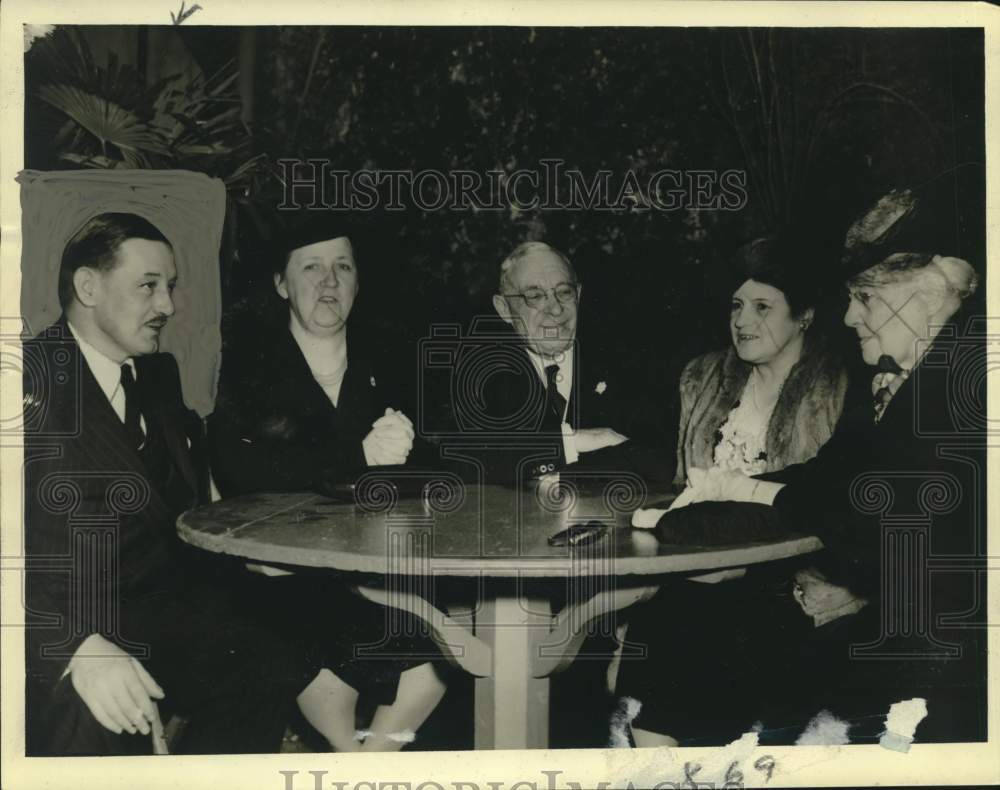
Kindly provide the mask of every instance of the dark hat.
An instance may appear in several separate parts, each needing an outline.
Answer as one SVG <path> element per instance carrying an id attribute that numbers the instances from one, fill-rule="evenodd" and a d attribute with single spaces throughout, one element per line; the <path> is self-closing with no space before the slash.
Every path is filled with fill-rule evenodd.
<path id="1" fill-rule="evenodd" d="M 979 274 L 985 271 L 985 168 L 979 163 L 967 163 L 948 170 L 928 182 L 909 189 L 894 189 L 882 198 L 847 230 L 841 262 L 841 272 L 844 279 L 848 279 L 898 253 L 926 256 L 928 260 L 935 255 L 956 257 L 967 261 Z"/>
<path id="2" fill-rule="evenodd" d="M 345 214 L 326 210 L 302 210 L 279 214 L 271 252 L 269 256 L 273 270 L 283 274 L 290 254 L 295 250 L 312 244 L 343 237 L 349 238 L 354 247 L 357 243 L 357 229 L 353 227 Z"/>
<path id="3" fill-rule="evenodd" d="M 806 235 L 791 228 L 787 228 L 778 232 L 751 240 L 740 247 L 732 258 L 728 267 L 727 290 L 734 291 L 746 280 L 751 279 L 773 286 L 783 292 L 794 314 L 798 315 L 808 308 L 817 306 L 827 291 L 833 262 L 825 246 L 814 243 Z"/>

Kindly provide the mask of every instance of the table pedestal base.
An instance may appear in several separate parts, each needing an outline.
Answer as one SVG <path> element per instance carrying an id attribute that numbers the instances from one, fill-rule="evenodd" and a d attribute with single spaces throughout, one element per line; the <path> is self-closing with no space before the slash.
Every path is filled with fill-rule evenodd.
<path id="1" fill-rule="evenodd" d="M 553 617 L 549 597 L 508 581 L 483 580 L 475 609 L 451 607 L 448 616 L 420 596 L 364 586 L 355 589 L 360 595 L 382 604 L 406 610 L 428 623 L 436 643 L 451 662 L 475 676 L 475 749 L 510 749 L 547 748 L 549 739 L 549 677 L 571 664 L 586 636 L 586 626 L 596 618 L 628 606 L 655 593 L 656 586 L 629 587 L 600 593 L 582 602 L 570 603 Z"/>
<path id="2" fill-rule="evenodd" d="M 475 749 L 510 749 L 543 748 L 548 747 L 549 677 L 533 677 L 527 669 L 534 666 L 538 657 L 538 646 L 548 636 L 551 623 L 551 614 L 548 600 L 512 595 L 486 599 L 476 614 L 475 635 L 492 648 L 492 674 L 475 680 Z"/>

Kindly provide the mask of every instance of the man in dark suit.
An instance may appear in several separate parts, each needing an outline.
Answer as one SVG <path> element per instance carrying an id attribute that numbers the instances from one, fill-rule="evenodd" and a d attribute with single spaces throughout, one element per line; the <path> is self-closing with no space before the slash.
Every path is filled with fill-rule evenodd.
<path id="1" fill-rule="evenodd" d="M 582 288 L 569 258 L 543 242 L 525 242 L 514 249 L 500 265 L 499 292 L 492 297 L 495 310 L 512 331 L 508 338 L 499 338 L 486 355 L 474 342 L 463 351 L 468 368 L 479 373 L 466 378 L 474 388 L 463 387 L 456 397 L 466 402 L 455 405 L 471 415 L 465 426 L 488 436 L 489 452 L 485 467 L 487 480 L 507 482 L 521 481 L 568 469 L 613 473 L 627 469 L 647 471 L 637 458 L 639 442 L 628 440 L 651 431 L 660 440 L 659 417 L 649 415 L 653 404 L 640 402 L 611 357 L 595 344 L 578 338 L 577 325 Z M 663 458 L 672 458 L 672 446 L 663 441 Z"/>
<path id="2" fill-rule="evenodd" d="M 199 421 L 183 404 L 176 361 L 170 354 L 158 353 L 161 332 L 175 310 L 172 294 L 177 278 L 172 247 L 164 235 L 145 219 L 131 214 L 103 214 L 89 220 L 68 243 L 62 258 L 59 288 L 64 314 L 57 323 L 24 345 L 26 546 L 28 551 L 26 669 L 27 754 L 42 755 L 150 753 L 161 721 L 176 710 L 190 719 L 174 750 L 195 753 L 261 752 L 278 750 L 284 726 L 283 711 L 308 681 L 295 656 L 286 655 L 265 632 L 236 616 L 225 591 L 198 571 L 198 557 L 178 540 L 174 524 L 179 513 L 195 505 L 205 488 L 190 448 L 198 442 Z"/>
<path id="3" fill-rule="evenodd" d="M 645 391 L 631 384 L 613 353 L 597 344 L 594 334 L 581 339 L 578 324 L 582 288 L 570 259 L 542 241 L 519 244 L 500 264 L 498 291 L 492 304 L 503 323 L 497 331 L 482 332 L 482 321 L 461 346 L 455 364 L 458 386 L 453 390 L 452 407 L 459 419 L 456 445 L 466 438 L 469 448 L 448 447 L 450 454 L 476 460 L 486 483 L 518 484 L 557 473 L 577 489 L 595 493 L 624 483 L 638 507 L 642 500 L 649 451 L 671 467 L 663 475 L 671 474 L 675 445 L 664 437 L 660 426 L 669 419 L 666 409 Z M 615 647 L 615 618 L 610 616 L 590 623 L 587 638 L 570 669 L 552 678 L 553 746 L 599 746 L 606 743 L 610 700 L 604 689 L 606 666 Z M 572 580 L 553 597 L 554 608 L 593 595 L 595 581 Z M 482 443 L 472 448 L 473 437 Z"/>

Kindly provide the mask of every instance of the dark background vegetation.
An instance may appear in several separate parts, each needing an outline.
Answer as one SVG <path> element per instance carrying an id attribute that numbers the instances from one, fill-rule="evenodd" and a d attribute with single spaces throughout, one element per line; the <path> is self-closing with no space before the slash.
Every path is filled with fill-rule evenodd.
<path id="1" fill-rule="evenodd" d="M 749 202 L 743 211 L 450 211 L 356 212 L 349 218 L 378 242 L 366 250 L 358 315 L 405 357 L 432 322 L 466 322 L 476 313 L 489 312 L 498 264 L 517 242 L 542 238 L 574 258 L 583 280 L 582 332 L 606 345 L 649 381 L 670 391 L 678 364 L 707 348 L 727 343 L 725 272 L 741 242 L 786 226 L 808 230 L 817 255 L 800 263 L 827 277 L 844 231 L 851 218 L 893 186 L 917 184 L 958 162 L 984 161 L 983 33 L 969 29 L 772 29 L 296 27 L 220 28 L 185 26 L 58 28 L 26 53 L 26 166 L 41 169 L 76 167 L 185 167 L 226 179 L 231 202 L 220 266 L 227 309 L 256 309 L 255 295 L 269 289 L 266 254 L 272 210 L 282 197 L 278 157 L 327 157 L 339 169 L 539 170 L 542 157 L 557 157 L 589 176 L 604 168 L 615 171 L 614 184 L 630 169 L 642 180 L 656 170 L 746 170 Z M 827 311 L 836 323 L 839 304 Z"/>

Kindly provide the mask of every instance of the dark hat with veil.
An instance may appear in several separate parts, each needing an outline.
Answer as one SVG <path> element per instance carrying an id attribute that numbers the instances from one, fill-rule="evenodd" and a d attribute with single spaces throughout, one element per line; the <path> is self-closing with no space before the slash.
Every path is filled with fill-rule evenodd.
<path id="1" fill-rule="evenodd" d="M 841 276 L 848 279 L 898 253 L 924 256 L 929 260 L 936 254 L 964 259 L 980 273 L 985 272 L 985 168 L 979 163 L 968 163 L 954 167 L 923 184 L 905 189 L 895 189 L 884 196 L 848 228 L 841 260 Z"/>

